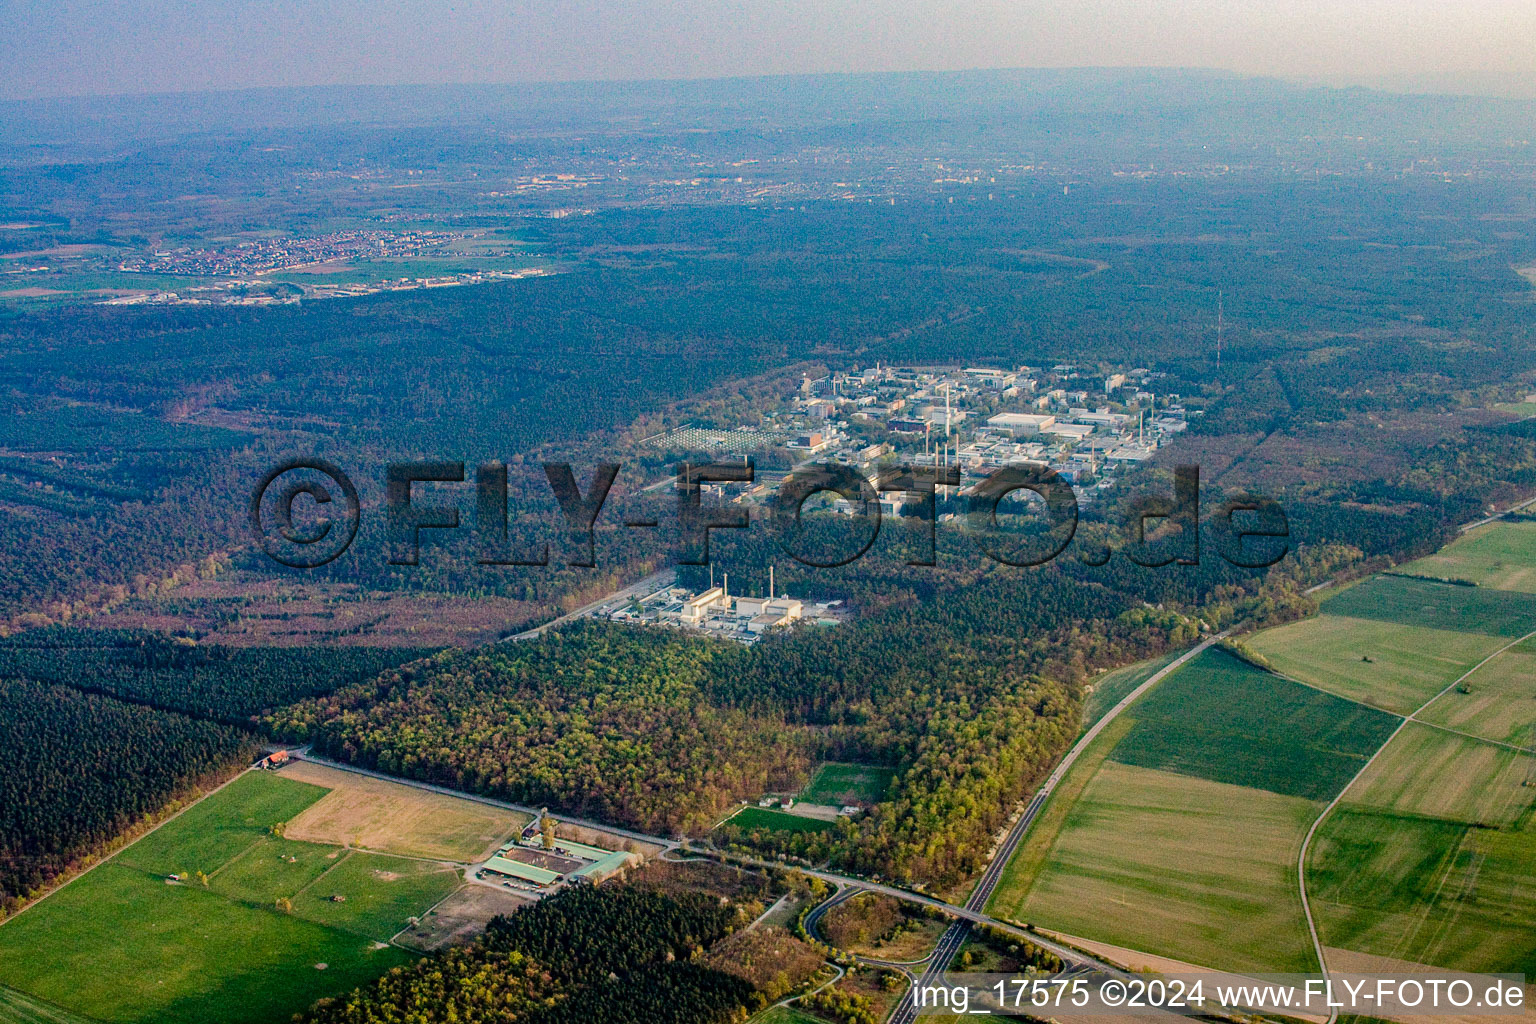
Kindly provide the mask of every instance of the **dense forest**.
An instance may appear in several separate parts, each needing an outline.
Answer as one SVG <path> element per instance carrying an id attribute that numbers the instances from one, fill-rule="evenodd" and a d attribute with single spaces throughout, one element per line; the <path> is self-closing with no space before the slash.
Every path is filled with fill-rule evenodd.
<path id="1" fill-rule="evenodd" d="M 662 831 L 697 830 L 744 793 L 785 785 L 809 767 L 808 750 L 781 714 L 759 717 L 710 697 L 717 681 L 746 671 L 751 655 L 738 645 L 705 643 L 667 632 L 603 627 L 593 624 L 558 632 L 538 642 L 511 644 L 406 665 L 330 695 L 281 710 L 267 720 L 279 736 L 313 744 L 318 752 L 392 773 Z"/>
<path id="2" fill-rule="evenodd" d="M 483 1024 L 503 1024 L 511 1019 L 532 1024 L 628 1024 L 641 1021 L 663 1024 L 723 1024 L 752 1004 L 753 988 L 747 981 L 695 962 L 705 950 L 743 922 L 737 909 L 712 896 L 697 894 L 668 895 L 640 888 L 579 886 L 561 891 L 511 915 L 494 919 L 476 942 L 390 972 L 373 985 L 341 998 L 324 1000 L 300 1019 L 306 1024 L 411 1024 L 427 1020 Z"/>
<path id="3" fill-rule="evenodd" d="M 0 913 L 6 912 L 80 858 L 100 850 L 174 800 L 212 782 L 249 760 L 257 749 L 249 732 L 47 683 L 0 679 L 0 746 L 6 769 L 0 773 Z"/>
<path id="4" fill-rule="evenodd" d="M 578 624 L 534 642 L 439 656 L 282 710 L 266 719 L 275 733 L 336 757 L 401 775 L 605 817 L 650 831 L 697 833 L 737 801 L 802 781 L 814 760 L 827 757 L 867 760 L 899 768 L 894 792 L 867 817 L 826 834 L 774 838 L 796 854 L 834 857 L 849 866 L 908 879 L 952 881 L 980 867 L 996 826 L 1075 734 L 1082 683 L 1093 669 L 1150 655 L 1198 636 L 1199 622 L 1178 612 L 1147 610 L 1102 585 L 1078 582 L 1042 587 L 1028 574 L 990 572 L 934 589 L 924 600 L 897 589 L 866 598 L 865 618 L 834 628 L 805 627 L 747 648 L 692 636 L 591 622 Z"/>
<path id="5" fill-rule="evenodd" d="M 432 654 L 434 649 L 341 647 L 222 647 L 145 630 L 85 629 L 55 627 L 24 632 L 0 641 L 0 677 L 16 677 L 68 686 L 215 721 L 249 724 L 262 712 L 371 678 L 385 669 Z"/>

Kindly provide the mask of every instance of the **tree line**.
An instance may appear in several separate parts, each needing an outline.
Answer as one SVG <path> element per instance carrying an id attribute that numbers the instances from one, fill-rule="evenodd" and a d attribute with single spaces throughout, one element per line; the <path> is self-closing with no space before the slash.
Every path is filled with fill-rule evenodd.
<path id="1" fill-rule="evenodd" d="M 509 916 L 495 918 L 475 942 L 393 970 L 373 984 L 338 998 L 321 1000 L 312 1010 L 295 1018 L 301 1024 L 398 1024 L 450 1020 L 470 1024 L 609 1024 L 643 1021 L 665 1024 L 719 1024 L 741 1016 L 753 1002 L 754 988 L 746 981 L 700 963 L 706 950 L 742 922 L 738 909 L 717 898 L 697 893 L 672 895 L 628 886 L 566 888 Z"/>
<path id="2" fill-rule="evenodd" d="M 255 755 L 256 745 L 250 732 L 41 682 L 0 679 L 0 749 L 5 751 L 6 770 L 0 773 L 0 912 L 8 912 L 83 857 L 99 851 L 171 803 L 215 781 Z"/>

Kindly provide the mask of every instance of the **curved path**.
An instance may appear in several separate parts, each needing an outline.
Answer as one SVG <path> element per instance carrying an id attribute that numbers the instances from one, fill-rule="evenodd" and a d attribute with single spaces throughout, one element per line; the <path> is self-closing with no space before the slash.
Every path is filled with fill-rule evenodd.
<path id="1" fill-rule="evenodd" d="M 1330 975 L 1323 947 L 1307 893 L 1306 878 L 1306 863 L 1311 844 L 1322 823 L 1342 800 L 1352 786 L 1370 767 L 1409 723 L 1417 721 L 1417 716 L 1432 704 L 1504 652 L 1536 635 L 1536 631 L 1532 631 L 1497 649 L 1442 689 L 1401 720 L 1399 724 L 1388 737 L 1315 819 L 1305 837 L 1298 855 L 1298 884 L 1303 911 L 1322 977 L 1326 983 Z M 1335 1024 L 1339 1012 L 1331 1007 L 1327 1024 Z"/>

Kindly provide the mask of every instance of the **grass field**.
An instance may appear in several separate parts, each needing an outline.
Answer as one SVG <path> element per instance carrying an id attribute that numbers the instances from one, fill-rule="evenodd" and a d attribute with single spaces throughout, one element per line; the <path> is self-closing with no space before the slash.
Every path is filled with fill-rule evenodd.
<path id="1" fill-rule="evenodd" d="M 291 820 L 326 794 L 324 788 L 265 773 L 249 773 L 0 927 L 0 982 L 78 1013 L 105 1020 L 162 1024 L 255 1024 L 286 1019 L 319 997 L 345 992 L 414 957 L 385 943 L 413 915 L 420 914 L 459 885 L 456 872 L 413 861 L 281 838 L 270 834 L 271 826 Z M 208 873 L 209 884 L 168 882 L 168 874 Z M 292 900 L 292 913 L 277 909 L 278 896 Z"/>
<path id="2" fill-rule="evenodd" d="M 730 818 L 727 823 L 745 829 L 753 829 L 762 828 L 785 831 L 812 832 L 828 830 L 834 827 L 834 823 L 826 820 L 800 816 L 773 809 L 748 806 L 743 808 Z"/>
<path id="3" fill-rule="evenodd" d="M 508 837 L 528 823 L 525 815 L 469 800 L 432 792 L 308 762 L 299 762 L 284 770 L 283 777 L 325 786 L 330 792 L 291 821 L 285 833 L 288 838 L 467 863 L 486 859 Z"/>
<path id="4" fill-rule="evenodd" d="M 1400 714 L 1409 714 L 1508 641 L 1497 637 L 1399 624 L 1377 620 L 1326 614 L 1261 632 L 1245 641 L 1249 649 L 1264 656 L 1278 671 L 1327 691 Z"/>
<path id="5" fill-rule="evenodd" d="M 1528 745 L 1536 735 L 1536 640 L 1499 650 L 1536 627 L 1536 524 L 1513 523 L 1480 531 L 1404 571 L 1477 580 L 1477 587 L 1382 575 L 1333 589 L 1320 616 L 1259 633 L 1245 642 L 1292 682 L 1213 650 L 1173 673 L 1112 726 L 1069 773 L 1023 844 L 988 907 L 991 913 L 1092 940 L 1192 963 L 1243 970 L 1314 970 L 1298 895 L 1294 864 L 1303 838 L 1327 799 L 1350 786 L 1319 831 L 1309 853 L 1307 882 L 1325 943 L 1345 956 L 1372 955 L 1466 970 L 1536 972 L 1536 813 L 1536 758 L 1499 744 Z M 1106 676 L 1085 717 L 1093 722 L 1153 669 L 1137 665 Z M 1371 760 L 1405 715 L 1423 709 L 1423 723 L 1410 722 Z M 1467 693 L 1447 688 L 1465 675 Z"/>
<path id="6" fill-rule="evenodd" d="M 1532 758 L 1506 748 L 1410 722 L 1352 787 L 1337 810 L 1324 822 L 1309 856 L 1309 880 L 1327 944 L 1456 970 L 1536 972 L 1536 825 L 1536 788 L 1524 784 L 1532 775 Z"/>
<path id="7" fill-rule="evenodd" d="M 1509 413 L 1526 418 L 1536 415 L 1536 403 L 1522 401 L 1517 402 L 1494 403 L 1489 407 L 1496 410 Z M 1522 275 L 1531 280 L 1532 274 L 1521 270 Z"/>
<path id="8" fill-rule="evenodd" d="M 1320 808 L 1316 802 L 1111 761 L 1104 764 L 1072 807 L 1047 864 L 1021 905 L 993 907 L 993 912 L 1045 927 L 1204 965 L 1247 970 L 1303 971 L 1316 968 L 1297 894 L 1295 863 L 1301 841 Z"/>
<path id="9" fill-rule="evenodd" d="M 1425 575 L 1469 579 L 1485 587 L 1536 594 L 1536 522 L 1496 522 L 1470 532 L 1435 554 L 1403 566 L 1402 571 Z M 1536 415 L 1536 403 L 1521 403 L 1524 415 Z"/>
<path id="10" fill-rule="evenodd" d="M 422 861 L 353 851 L 294 899 L 294 912 L 308 919 L 369 938 L 393 935 L 405 926 L 407 918 L 417 916 L 455 891 L 462 880 L 459 871 Z M 330 898 L 338 895 L 345 898 L 341 903 Z"/>
<path id="11" fill-rule="evenodd" d="M 1416 723 L 1409 723 L 1349 790 L 1346 804 L 1488 827 L 1505 827 L 1513 825 L 1527 812 L 1536 796 L 1536 787 L 1523 784 L 1532 776 L 1532 759 L 1511 750 Z"/>
<path id="12" fill-rule="evenodd" d="M 1309 857 L 1309 889 L 1326 944 L 1455 970 L 1536 972 L 1536 847 L 1536 835 L 1528 819 L 1520 830 L 1477 829 L 1459 823 L 1346 807 L 1335 812 L 1322 826 Z"/>
<path id="13" fill-rule="evenodd" d="M 894 768 L 847 763 L 829 762 L 821 765 L 807 786 L 797 798 L 808 803 L 839 806 L 850 804 L 877 804 L 889 789 L 896 773 Z"/>
<path id="14" fill-rule="evenodd" d="M 820 1018 L 791 1007 L 774 1006 L 767 1009 L 758 1015 L 752 1018 L 750 1024 L 826 1024 Z"/>
<path id="15" fill-rule="evenodd" d="M 210 889 L 229 898 L 260 905 L 270 904 L 280 897 L 292 898 L 337 863 L 346 852 L 335 848 L 263 835 L 211 875 Z"/>
<path id="16" fill-rule="evenodd" d="M 1091 681 L 1092 689 L 1085 702 L 1081 729 L 1084 733 L 1095 724 L 1123 698 L 1157 671 L 1179 656 L 1180 651 L 1173 651 L 1162 657 L 1132 664 L 1100 674 Z"/>
<path id="17" fill-rule="evenodd" d="M 1482 587 L 1461 586 L 1396 576 L 1378 576 L 1326 599 L 1321 606 L 1325 613 L 1470 633 L 1483 633 L 1496 636 L 1517 637 L 1536 629 L 1536 594 Z"/>
<path id="18" fill-rule="evenodd" d="M 59 1007 L 40 1001 L 15 990 L 0 986 L 0 1024 L 94 1024 L 90 1019 L 66 1011 Z"/>
<path id="19" fill-rule="evenodd" d="M 1458 687 L 1443 694 L 1417 716 L 1421 720 L 1500 742 L 1529 747 L 1536 743 L 1536 642 L 1527 641 L 1499 654 L 1466 680 L 1467 694 Z"/>
<path id="20" fill-rule="evenodd" d="M 412 958 L 406 953 L 290 915 L 233 901 L 200 887 L 167 885 L 162 879 L 112 861 L 0 928 L 0 981 L 92 1017 L 124 1022 L 252 1024 L 285 1019 L 321 996 L 347 991 Z"/>
<path id="21" fill-rule="evenodd" d="M 274 825 L 291 819 L 326 794 L 324 788 L 253 773 L 241 776 L 216 795 L 197 804 L 170 823 L 132 845 L 118 856 L 116 861 L 162 877 L 174 873 L 186 876 L 200 870 L 210 875 L 248 849 Z"/>
<path id="22" fill-rule="evenodd" d="M 1313 800 L 1330 800 L 1354 777 L 1399 723 L 1395 717 L 1273 675 L 1219 650 L 1208 650 L 1180 668 L 1133 706 L 1137 723 L 1110 755 L 1115 761 Z"/>
<path id="23" fill-rule="evenodd" d="M 1105 762 L 1117 743 L 1131 730 L 1135 723 L 1127 711 L 1111 722 L 1079 757 L 1069 772 L 1060 782 L 1030 828 L 1024 841 L 1015 853 L 987 904 L 988 912 L 994 916 L 1010 917 L 1022 905 L 1044 867 L 1070 811 L 1096 773 Z"/>

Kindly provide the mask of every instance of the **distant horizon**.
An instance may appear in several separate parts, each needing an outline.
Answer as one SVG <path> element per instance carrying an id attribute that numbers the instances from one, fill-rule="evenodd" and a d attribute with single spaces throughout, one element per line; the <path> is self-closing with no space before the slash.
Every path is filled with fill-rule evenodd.
<path id="1" fill-rule="evenodd" d="M 13 1 L 0 12 L 0 100 L 176 94 L 263 88 L 681 81 L 829 74 L 1016 69 L 1210 69 L 1311 85 L 1364 86 L 1390 92 L 1536 98 L 1536 6 L 1522 0 L 1469 0 L 1454 7 L 1428 0 L 1103 0 L 1074 4 L 1051 0 L 790 0 L 722 5 L 704 0 L 626 0 L 622 4 L 572 0 L 555 8 L 522 0 L 453 0 L 447 5 L 408 0 L 386 6 L 346 0 L 316 6 L 296 0 L 211 0 L 195 5 L 157 0 L 124 0 L 106 17 L 86 0 Z"/>
<path id="2" fill-rule="evenodd" d="M 520 87 L 644 86 L 843 78 L 848 79 L 913 76 L 958 76 L 1017 73 L 1072 73 L 1076 72 L 1206 74 L 1238 81 L 1271 82 L 1300 89 L 1363 90 L 1388 95 L 1524 101 L 1536 99 L 1536 84 L 1528 92 L 1513 89 L 1441 87 L 1412 75 L 1390 80 L 1339 80 L 1309 76 L 1290 76 L 1201 65 L 1028 65 L 862 70 L 788 71 L 762 73 L 504 80 L 371 81 L 250 84 L 171 89 L 78 93 L 73 92 L 20 97 L 0 95 L 0 103 L 14 104 L 147 99 L 283 92 L 309 92 L 358 90 L 513 89 Z"/>

